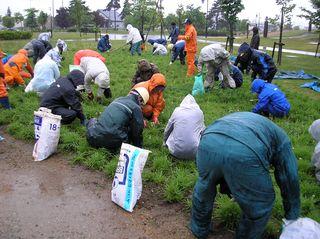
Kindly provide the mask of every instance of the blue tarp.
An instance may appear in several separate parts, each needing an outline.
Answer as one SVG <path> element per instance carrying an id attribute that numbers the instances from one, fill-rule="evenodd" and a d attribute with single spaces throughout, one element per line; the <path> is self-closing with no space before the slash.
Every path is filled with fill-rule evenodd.
<path id="1" fill-rule="evenodd" d="M 278 72 L 274 77 L 274 79 L 296 79 L 313 80 L 320 80 L 320 78 L 316 76 L 309 74 L 305 73 L 304 70 L 299 70 L 301 71 L 278 71 Z"/>
<path id="2" fill-rule="evenodd" d="M 312 82 L 306 83 L 300 86 L 300 87 L 305 88 L 310 88 L 314 90 L 315 91 L 320 93 L 320 83 L 319 81 L 316 81 Z"/>

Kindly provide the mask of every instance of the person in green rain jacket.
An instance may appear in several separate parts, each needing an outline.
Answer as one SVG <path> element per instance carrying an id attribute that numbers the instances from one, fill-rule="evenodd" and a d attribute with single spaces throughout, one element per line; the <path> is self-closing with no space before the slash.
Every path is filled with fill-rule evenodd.
<path id="1" fill-rule="evenodd" d="M 269 171 L 270 167 L 274 167 L 274 175 L 281 192 L 286 220 L 296 220 L 300 215 L 300 194 L 297 161 L 292 149 L 290 140 L 284 131 L 271 121 L 260 115 L 248 112 L 237 112 L 218 119 L 205 130 L 200 141 L 196 161 L 199 176 L 193 193 L 191 222 L 190 226 L 193 233 L 197 238 L 205 238 L 209 235 L 214 200 L 217 192 L 215 187 L 222 182 L 226 183 L 234 199 L 239 205 L 242 211 L 242 216 L 234 238 L 241 239 L 256 239 L 261 237 L 271 213 L 275 199 L 275 195 Z"/>

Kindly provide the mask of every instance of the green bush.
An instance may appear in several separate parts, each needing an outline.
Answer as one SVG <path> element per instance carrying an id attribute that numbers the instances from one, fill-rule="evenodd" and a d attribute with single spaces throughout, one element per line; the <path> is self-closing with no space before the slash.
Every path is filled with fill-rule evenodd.
<path id="1" fill-rule="evenodd" d="M 27 39 L 31 39 L 32 35 L 32 32 L 22 31 L 17 31 L 3 30 L 5 31 L 0 31 L 0 40 L 14 40 Z"/>

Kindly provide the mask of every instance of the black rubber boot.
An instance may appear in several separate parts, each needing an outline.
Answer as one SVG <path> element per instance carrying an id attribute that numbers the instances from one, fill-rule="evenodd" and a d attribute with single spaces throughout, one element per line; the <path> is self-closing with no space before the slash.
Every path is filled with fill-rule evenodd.
<path id="1" fill-rule="evenodd" d="M 112 89 L 108 88 L 104 90 L 104 96 L 107 98 L 111 98 L 112 96 L 111 90 Z"/>

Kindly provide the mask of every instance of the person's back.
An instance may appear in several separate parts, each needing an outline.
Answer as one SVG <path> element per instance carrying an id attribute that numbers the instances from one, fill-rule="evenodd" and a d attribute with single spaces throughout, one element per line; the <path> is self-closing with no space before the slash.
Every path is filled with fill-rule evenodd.
<path id="1" fill-rule="evenodd" d="M 46 90 L 47 90 L 52 83 L 60 77 L 60 74 L 58 66 L 49 56 L 46 56 L 36 63 L 34 70 L 34 77 L 29 83 L 25 90 L 25 92 L 35 91 L 36 92 L 41 94 Z"/>
<path id="2" fill-rule="evenodd" d="M 175 108 L 175 109 L 170 118 L 164 133 L 164 141 L 168 147 L 171 154 L 176 157 L 182 159 L 194 159 L 197 151 L 201 135 L 201 132 L 205 129 L 204 121 L 204 117 L 203 113 L 193 97 L 192 95 L 187 95 L 181 103 L 179 107 Z"/>
<path id="3" fill-rule="evenodd" d="M 80 66 L 82 67 L 85 72 L 85 73 L 89 71 L 93 71 L 97 73 L 97 74 L 104 71 L 108 71 L 107 67 L 106 66 L 100 59 L 95 57 L 90 57 L 91 56 L 87 57 L 82 57 L 80 62 Z"/>
<path id="4" fill-rule="evenodd" d="M 74 55 L 74 65 L 80 65 L 81 58 L 84 57 L 94 57 L 98 58 L 103 62 L 107 61 L 106 60 L 104 57 L 97 52 L 89 49 L 84 49 L 86 50 L 81 50 L 77 51 Z"/>
<path id="5" fill-rule="evenodd" d="M 109 149 L 117 148 L 121 146 L 122 142 L 132 143 L 132 141 L 135 141 L 134 138 L 142 138 L 143 122 L 143 118 L 141 108 L 138 103 L 137 96 L 133 95 L 128 95 L 128 96 L 115 99 L 104 111 L 92 127 L 88 127 L 87 133 L 87 137 L 88 141 L 92 146 L 97 147 L 105 147 Z M 135 146 L 139 147 L 143 146 L 140 143 L 134 142 Z M 139 135 L 131 135 L 133 134 L 137 134 L 137 131 Z"/>
<path id="6" fill-rule="evenodd" d="M 220 44 L 211 44 L 202 48 L 200 52 L 199 62 L 203 62 L 214 61 L 215 64 L 220 64 L 223 59 L 227 59 L 230 55 Z"/>
<path id="7" fill-rule="evenodd" d="M 28 57 L 24 54 L 18 52 L 17 54 L 13 55 L 5 65 L 5 67 L 10 65 L 10 63 L 15 63 L 13 64 L 17 65 L 17 66 L 20 71 L 22 70 L 24 65 L 28 63 L 29 61 Z"/>
<path id="8" fill-rule="evenodd" d="M 165 46 L 161 44 L 157 43 L 154 43 L 154 46 L 155 50 L 153 52 L 154 56 L 156 54 L 162 55 L 166 55 L 167 54 L 167 50 Z"/>
<path id="9" fill-rule="evenodd" d="M 275 64 L 273 60 L 267 53 L 257 50 L 252 50 L 252 55 L 251 57 L 252 61 L 251 66 L 253 70 L 262 75 L 265 74 L 266 74 L 267 71 L 272 68 L 276 68 Z"/>

